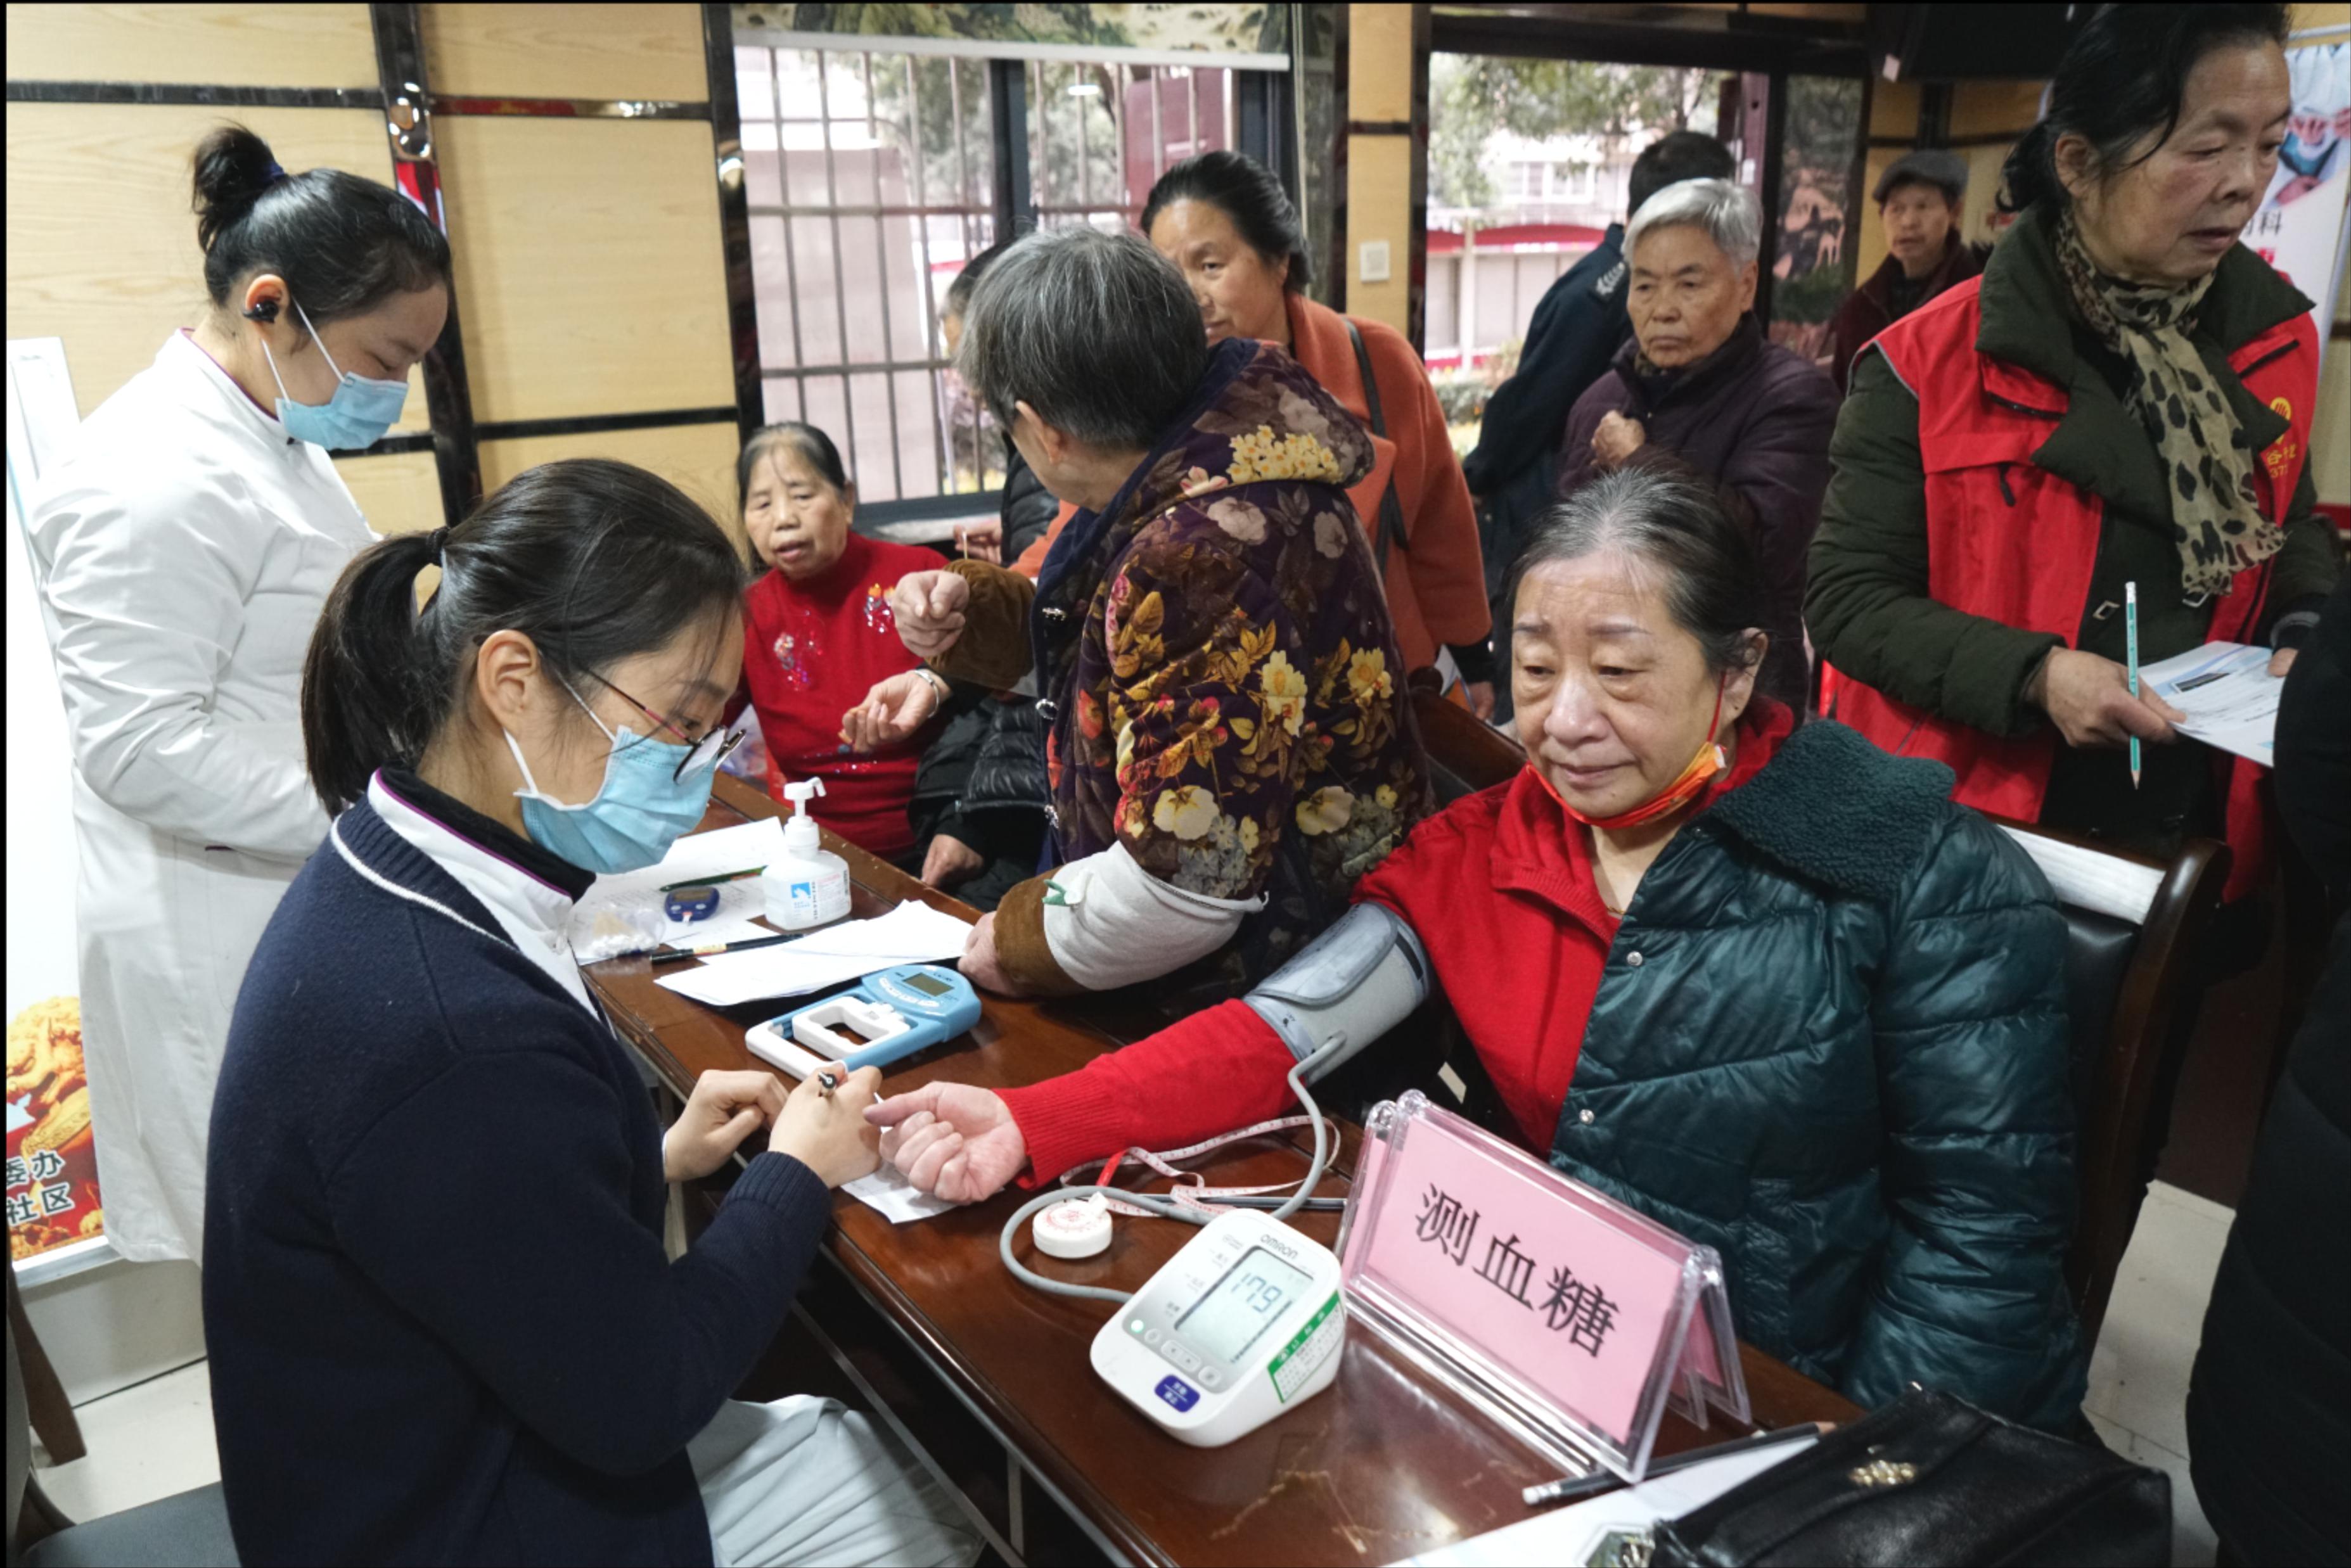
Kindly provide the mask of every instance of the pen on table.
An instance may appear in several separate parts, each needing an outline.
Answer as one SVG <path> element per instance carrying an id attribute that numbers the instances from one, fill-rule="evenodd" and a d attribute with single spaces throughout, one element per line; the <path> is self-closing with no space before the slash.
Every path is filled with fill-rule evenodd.
<path id="1" fill-rule="evenodd" d="M 803 932 L 742 940 L 730 943 L 714 944 L 653 953 L 650 962 L 655 966 L 763 947 L 793 940 Z"/>
<path id="2" fill-rule="evenodd" d="M 2132 580 L 2126 583 L 2126 668 L 2129 692 L 2135 699 L 2140 695 L 2138 664 L 2136 582 Z M 2131 777 L 2135 790 L 2140 786 L 2142 756 L 2140 738 L 2134 733 L 2129 739 L 2129 761 Z"/>
<path id="3" fill-rule="evenodd" d="M 1818 1423 L 1807 1423 L 1682 1452 L 1656 1461 L 1650 1466 L 1642 1479 L 1651 1479 L 1718 1458 L 1820 1435 L 1823 1429 Z M 1627 1483 L 1612 1472 L 1602 1470 L 1587 1475 L 1562 1479 L 1522 1489 L 1522 1500 L 1527 1507 L 1542 1507 L 1564 1501 L 1579 1500 Z"/>
<path id="4" fill-rule="evenodd" d="M 668 893 L 684 888 L 711 886 L 757 876 L 765 872 L 766 866 L 754 866 L 717 875 L 695 877 L 664 885 L 655 891 Z"/>

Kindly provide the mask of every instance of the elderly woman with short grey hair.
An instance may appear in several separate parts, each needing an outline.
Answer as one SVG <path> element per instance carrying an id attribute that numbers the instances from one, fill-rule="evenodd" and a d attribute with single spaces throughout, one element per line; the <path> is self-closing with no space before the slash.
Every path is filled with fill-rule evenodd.
<path id="1" fill-rule="evenodd" d="M 962 967 L 980 985 L 1008 995 L 1071 995 L 1154 982 L 1149 1001 L 1171 1014 L 1240 993 L 1337 916 L 1358 876 L 1380 862 L 1432 805 L 1377 570 L 1346 492 L 1373 465 L 1364 431 L 1284 352 L 1244 337 L 1211 345 L 1182 276 L 1138 238 L 1071 230 L 1036 233 L 1005 251 L 973 296 L 957 369 L 1050 491 L 1078 507 L 1035 580 L 968 560 L 902 580 L 891 601 L 902 638 L 938 674 L 1007 688 L 1034 669 L 1048 717 L 1055 870 L 1016 886 L 974 930 Z M 920 672 L 880 685 L 845 727 L 861 747 L 913 731 L 937 698 Z"/>
<path id="2" fill-rule="evenodd" d="M 1667 186 L 1641 206 L 1629 224 L 1624 246 L 1631 272 L 1627 301 L 1634 333 L 1605 373 L 1570 410 L 1560 456 L 1559 494 L 1567 497 L 1598 476 L 1625 467 L 1682 468 L 1713 483 L 1726 509 L 1754 543 L 1763 576 L 1765 621 L 1771 645 L 1760 677 L 1760 690 L 1791 707 L 1801 722 L 1810 686 L 1801 616 L 1807 552 L 1829 476 L 1827 451 L 1839 402 L 1834 385 L 1817 366 L 1767 339 L 1754 311 L 1762 215 L 1753 193 L 1729 180 L 1695 180 Z"/>

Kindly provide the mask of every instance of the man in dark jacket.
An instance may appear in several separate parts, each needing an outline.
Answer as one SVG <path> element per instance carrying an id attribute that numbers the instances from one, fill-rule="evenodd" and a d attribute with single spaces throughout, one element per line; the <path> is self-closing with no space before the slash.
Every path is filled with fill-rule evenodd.
<path id="1" fill-rule="evenodd" d="M 1853 359 L 1861 347 L 1886 327 L 1949 287 L 1981 272 L 1982 254 L 1961 239 L 1959 220 L 1969 172 L 1964 160 L 1948 150 L 1921 150 L 1898 158 L 1880 178 L 1873 194 L 1887 238 L 1888 255 L 1879 267 L 1844 302 L 1833 322 L 1831 335 L 1831 373 L 1840 392 L 1846 388 Z"/>
<path id="2" fill-rule="evenodd" d="M 1504 576 L 1520 549 L 1528 520 L 1553 500 L 1559 432 L 1573 400 L 1606 372 L 1609 361 L 1632 331 L 1625 305 L 1624 225 L 1612 223 L 1601 242 L 1546 289 L 1530 320 L 1516 371 L 1491 392 L 1484 407 L 1479 444 L 1463 462 L 1463 472 L 1479 509 L 1488 592 L 1493 601 L 1494 647 L 1499 669 L 1497 720 L 1510 713 L 1508 667 L 1510 611 L 1500 601 Z M 1711 136 L 1687 131 L 1671 132 L 1647 146 L 1635 160 L 1628 180 L 1628 214 L 1635 213 L 1657 190 L 1687 179 L 1729 177 L 1736 167 L 1727 149 Z"/>
<path id="3" fill-rule="evenodd" d="M 1629 308 L 1635 336 L 1617 353 L 1608 373 L 1578 398 L 1568 417 L 1561 450 L 1558 494 L 1564 497 L 1598 475 L 1624 466 L 1686 467 L 1715 484 L 1726 507 L 1750 535 L 1762 572 L 1769 648 L 1758 689 L 1803 716 L 1810 686 L 1802 619 L 1806 555 L 1829 476 L 1828 446 L 1836 414 L 1836 390 L 1819 368 L 1767 339 L 1752 311 L 1761 217 L 1754 194 L 1725 180 L 1685 182 L 1659 193 L 1636 214 L 1628 233 Z"/>
<path id="4" fill-rule="evenodd" d="M 2189 1390 L 2187 1412 L 2191 1472 L 2199 1500 L 2233 1561 L 2251 1563 L 2341 1563 L 2351 1559 L 2351 1419 L 2343 1394 L 2351 1384 L 2351 919 L 2337 918 L 2328 958 L 2263 1124 L 2246 1190 L 2218 1270 Z M 2278 713 L 2274 784 L 2280 813 L 2294 841 L 2319 873 L 2337 912 L 2351 891 L 2351 578 L 2344 579 L 2289 673 Z"/>

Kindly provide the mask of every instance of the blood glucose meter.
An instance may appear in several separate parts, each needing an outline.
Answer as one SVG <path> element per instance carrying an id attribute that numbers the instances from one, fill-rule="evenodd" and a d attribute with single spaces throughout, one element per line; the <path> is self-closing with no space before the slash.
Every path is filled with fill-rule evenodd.
<path id="1" fill-rule="evenodd" d="M 1186 1444 L 1210 1448 L 1230 1442 L 1332 1384 L 1339 1367 L 1345 1317 L 1339 1260 L 1332 1251 L 1261 1212 L 1233 1209 L 1209 1222 L 1102 1327 L 1092 1344 L 1091 1364 L 1123 1398 Z"/>
<path id="2" fill-rule="evenodd" d="M 766 1020 L 747 1031 L 746 1044 L 756 1054 L 793 1076 L 804 1078 L 830 1061 L 842 1061 L 851 1070 L 895 1061 L 969 1030 L 981 1017 L 981 1004 L 971 984 L 956 971 L 933 964 L 898 966 L 869 975 L 853 988 L 789 1014 Z"/>

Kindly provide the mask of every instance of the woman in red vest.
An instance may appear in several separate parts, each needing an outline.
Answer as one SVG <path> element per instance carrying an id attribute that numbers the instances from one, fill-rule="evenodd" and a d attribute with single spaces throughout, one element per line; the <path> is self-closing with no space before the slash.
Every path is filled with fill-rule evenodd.
<path id="1" fill-rule="evenodd" d="M 1885 331 L 1858 357 L 1831 454 L 1834 468 L 1813 556 L 1805 619 L 1825 662 L 1823 707 L 1892 752 L 1940 758 L 1957 771 L 1960 802 L 2169 855 L 2189 834 L 2226 835 L 2235 851 L 2230 897 L 2256 886 L 2265 864 L 2256 768 L 2176 735 L 2177 711 L 2126 686 L 2125 590 L 2137 585 L 2139 659 L 2149 664 L 2215 639 L 2273 645 L 2282 672 L 2340 568 L 2305 465 L 2319 356 L 2310 301 L 2239 240 L 2273 173 L 2290 106 L 2284 5 L 2109 6 L 2085 27 L 2057 68 L 2047 114 L 2007 162 L 2008 203 L 2021 214 L 1978 279 L 1954 287 Z M 2147 742 L 2137 788 L 2120 747 L 2133 736 Z"/>

